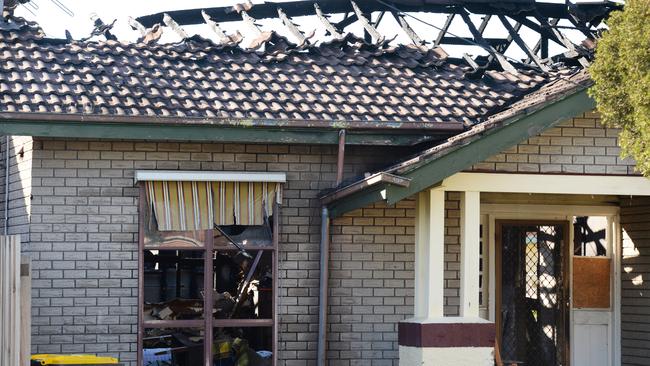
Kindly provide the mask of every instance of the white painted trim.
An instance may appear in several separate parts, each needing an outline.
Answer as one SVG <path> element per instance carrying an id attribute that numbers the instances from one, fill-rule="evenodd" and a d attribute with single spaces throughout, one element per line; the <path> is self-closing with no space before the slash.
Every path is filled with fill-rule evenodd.
<path id="1" fill-rule="evenodd" d="M 480 193 L 468 191 L 461 194 L 460 221 L 460 226 L 461 230 L 460 237 L 461 241 L 460 252 L 460 315 L 464 317 L 479 317 L 479 294 L 480 290 L 479 285 L 480 259 L 480 226 L 481 222 L 480 201 Z"/>
<path id="2" fill-rule="evenodd" d="M 415 251 L 416 255 L 415 262 L 415 268 L 414 317 L 419 318 L 435 318 L 442 317 L 444 313 L 444 227 L 445 205 L 445 192 L 438 190 L 426 190 L 418 194 L 416 204 Z"/>
<path id="3" fill-rule="evenodd" d="M 427 280 L 430 290 L 428 302 L 429 304 L 427 317 L 442 317 L 444 314 L 444 293 L 445 283 L 444 279 L 445 259 L 445 246 L 444 242 L 445 236 L 445 191 L 439 190 L 430 190 L 430 214 L 428 223 L 429 227 L 429 245 L 428 256 L 425 258 L 429 267 L 428 279 Z"/>
<path id="4" fill-rule="evenodd" d="M 424 262 L 427 253 L 428 239 L 428 229 L 427 222 L 429 215 L 429 202 L 428 198 L 429 192 L 424 191 L 418 193 L 416 200 L 415 239 L 415 257 L 414 270 L 415 274 L 414 285 L 414 317 L 426 318 L 427 314 L 427 302 L 429 290 L 426 280 L 428 267 Z"/>
<path id="5" fill-rule="evenodd" d="M 135 170 L 135 181 L 210 181 L 233 182 L 267 182 L 286 183 L 286 173 L 278 172 L 251 172 L 229 171 L 185 171 L 163 170 Z"/>
<path id="6" fill-rule="evenodd" d="M 576 194 L 591 195 L 633 195 L 650 196 L 650 179 L 638 176 L 612 176 L 578 175 L 525 174 L 477 173 L 463 173 L 455 174 L 444 180 L 440 188 L 449 191 L 509 192 L 514 193 Z"/>
<path id="7" fill-rule="evenodd" d="M 525 215 L 529 217 L 550 219 L 557 218 L 564 218 L 568 215 L 573 216 L 605 216 L 618 214 L 621 209 L 617 206 L 599 206 L 577 205 L 547 205 L 525 204 L 481 204 L 481 212 L 485 214 L 502 214 L 509 217 L 504 218 L 516 218 Z"/>
<path id="8" fill-rule="evenodd" d="M 489 262 L 487 274 L 489 283 L 488 293 L 487 295 L 489 300 L 488 305 L 489 320 L 496 323 L 496 245 L 496 241 L 495 230 L 496 230 L 494 214 L 488 214 L 488 231 L 487 235 L 488 239 L 488 262 Z M 483 208 L 480 212 L 484 213 Z"/>
<path id="9" fill-rule="evenodd" d="M 496 289 L 495 276 L 496 272 L 495 253 L 496 248 L 495 225 L 496 220 L 511 219 L 529 220 L 534 219 L 545 220 L 569 220 L 574 216 L 607 216 L 612 225 L 608 227 L 611 237 L 608 236 L 608 257 L 613 259 L 613 302 L 613 306 L 609 312 L 611 316 L 609 325 L 610 331 L 610 354 L 611 358 L 610 365 L 621 366 L 621 258 L 622 248 L 619 206 L 549 205 L 521 204 L 481 204 L 481 214 L 487 214 L 489 226 L 488 238 L 489 242 L 489 295 L 489 309 L 490 320 L 495 321 L 496 303 L 495 299 Z M 574 341 L 573 330 L 573 319 L 570 319 L 570 346 L 571 358 L 573 358 Z M 571 244 L 573 240 L 573 229 L 569 224 L 570 238 L 568 248 L 568 255 L 572 258 Z M 572 276 L 572 260 L 569 260 L 570 276 Z M 591 309 L 578 309 L 586 312 Z M 572 304 L 569 305 L 572 313 Z M 570 317 L 574 316 L 570 312 Z"/>
<path id="10" fill-rule="evenodd" d="M 621 350 L 621 342 L 622 338 L 621 333 L 621 320 L 622 272 L 622 245 L 621 236 L 620 215 L 613 215 L 613 228 L 612 232 L 613 236 L 613 244 L 612 257 L 614 260 L 614 286 L 612 287 L 614 291 L 614 310 L 612 323 L 613 333 L 613 350 L 612 354 L 614 366 L 621 366 L 621 359 L 622 355 Z"/>

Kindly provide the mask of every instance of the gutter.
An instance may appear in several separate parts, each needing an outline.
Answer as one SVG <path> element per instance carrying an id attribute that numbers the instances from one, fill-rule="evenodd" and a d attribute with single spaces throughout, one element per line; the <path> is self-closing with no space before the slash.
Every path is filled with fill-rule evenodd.
<path id="1" fill-rule="evenodd" d="M 356 182 L 343 187 L 330 193 L 328 193 L 320 198 L 323 205 L 327 205 L 366 189 L 381 184 L 388 184 L 403 187 L 409 187 L 411 180 L 412 179 L 399 176 L 385 171 L 382 171 L 368 176 L 362 180 Z"/>
<path id="2" fill-rule="evenodd" d="M 372 120 L 362 121 L 328 120 L 271 119 L 239 118 L 174 117 L 162 116 L 123 116 L 87 114 L 41 113 L 0 112 L 0 120 L 9 120 L 25 122 L 51 122 L 116 124 L 125 123 L 144 123 L 148 125 L 189 125 L 235 127 L 259 127 L 282 128 L 326 128 L 356 130 L 420 131 L 425 130 L 446 133 L 465 131 L 464 123 L 458 121 L 442 122 L 407 122 Z"/>

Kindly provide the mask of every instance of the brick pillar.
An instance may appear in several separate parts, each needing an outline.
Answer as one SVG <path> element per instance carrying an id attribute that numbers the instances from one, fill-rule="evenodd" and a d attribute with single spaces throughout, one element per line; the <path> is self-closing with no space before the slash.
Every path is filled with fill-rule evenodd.
<path id="1" fill-rule="evenodd" d="M 476 318 L 445 317 L 434 319 L 410 319 L 399 323 L 399 348 L 400 366 L 494 366 L 495 323 Z"/>
<path id="2" fill-rule="evenodd" d="M 480 205 L 479 192 L 465 192 L 462 197 L 461 218 L 461 230 L 462 234 L 461 247 L 461 313 L 463 317 L 443 317 L 444 277 L 444 213 L 445 195 L 439 188 L 419 193 L 416 206 L 415 281 L 415 317 L 400 322 L 398 335 L 400 366 L 486 366 L 494 364 L 495 325 L 478 317 L 478 255 Z"/>

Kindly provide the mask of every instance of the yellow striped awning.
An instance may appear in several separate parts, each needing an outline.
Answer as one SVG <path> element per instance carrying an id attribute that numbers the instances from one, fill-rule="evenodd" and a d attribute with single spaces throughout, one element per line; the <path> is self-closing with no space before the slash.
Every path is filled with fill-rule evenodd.
<path id="1" fill-rule="evenodd" d="M 215 225 L 263 225 L 266 219 L 273 214 L 273 206 L 275 202 L 280 202 L 280 183 L 270 182 L 216 182 L 194 181 L 146 181 L 147 200 L 156 220 L 159 231 L 191 231 L 212 229 Z"/>

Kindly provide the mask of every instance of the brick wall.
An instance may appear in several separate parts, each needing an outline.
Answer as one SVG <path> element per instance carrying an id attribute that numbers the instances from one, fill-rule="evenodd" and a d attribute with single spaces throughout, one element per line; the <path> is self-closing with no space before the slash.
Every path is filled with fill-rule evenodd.
<path id="1" fill-rule="evenodd" d="M 31 248 L 34 264 L 33 352 L 86 352 L 115 354 L 127 361 L 135 358 L 137 190 L 132 183 L 135 169 L 283 171 L 288 173 L 282 212 L 280 248 L 280 358 L 285 365 L 312 365 L 316 355 L 318 300 L 318 248 L 320 225 L 318 191 L 331 187 L 335 176 L 335 146 L 314 146 L 202 144 L 47 140 L 34 142 Z M 336 365 L 391 364 L 397 363 L 396 322 L 413 314 L 413 201 L 406 200 L 393 207 L 377 205 L 353 212 L 333 222 L 329 351 Z M 618 159 L 615 132 L 597 126 L 595 116 L 587 114 L 476 165 L 475 169 L 498 171 L 572 172 L 622 174 L 632 172 L 632 162 Z M 459 192 L 448 192 L 446 205 L 445 252 L 445 315 L 457 315 L 459 303 Z M 347 178 L 387 165 L 400 153 L 386 149 L 348 147 L 345 172 Z"/>
<path id="2" fill-rule="evenodd" d="M 601 125 L 597 114 L 591 112 L 584 114 L 580 117 L 568 120 L 556 127 L 548 130 L 541 134 L 491 157 L 483 162 L 475 165 L 470 170 L 509 172 L 538 173 L 600 174 L 627 175 L 636 174 L 634 170 L 634 161 L 630 159 L 621 159 L 618 144 L 618 129 L 606 128 Z"/>
<path id="3" fill-rule="evenodd" d="M 413 315 L 414 255 L 414 200 L 405 200 L 392 207 L 379 204 L 354 211 L 332 222 L 329 328 L 328 356 L 332 365 L 397 365 L 398 354 L 397 335 L 397 322 Z"/>
<path id="4" fill-rule="evenodd" d="M 31 254 L 34 260 L 33 283 L 33 351 L 41 353 L 84 352 L 115 355 L 127 362 L 135 358 L 137 286 L 137 189 L 132 178 L 136 169 L 223 170 L 276 171 L 287 172 L 288 182 L 284 189 L 279 257 L 280 261 L 280 358 L 287 366 L 312 364 L 316 354 L 318 299 L 318 272 L 320 226 L 318 192 L 331 186 L 335 176 L 335 147 L 316 146 L 242 145 L 45 140 L 35 142 L 33 166 L 33 195 L 31 233 Z M 383 268 L 374 270 L 372 264 L 367 265 L 370 276 L 384 276 L 389 270 L 405 277 L 412 268 L 412 230 L 406 227 L 413 219 L 402 218 L 402 234 L 392 233 L 395 228 L 381 228 L 386 236 L 411 243 L 384 243 L 405 253 L 395 253 L 392 259 L 402 261 L 403 270 L 394 269 L 378 256 L 376 260 Z M 389 163 L 381 157 L 391 151 L 349 147 L 347 153 L 346 177 L 350 177 Z M 396 358 L 396 346 L 391 342 L 385 357 Z M 351 319 L 342 317 L 334 327 L 356 323 Z M 388 215 L 413 213 L 406 207 L 394 212 L 386 209 Z M 374 342 L 361 352 L 364 357 L 377 346 Z M 394 325 L 390 325 L 393 335 L 386 335 L 386 342 L 396 339 Z M 405 291 L 406 278 L 393 291 Z M 399 310 L 405 313 L 409 305 L 405 299 Z M 356 271 L 352 271 L 351 280 L 355 279 Z"/>

